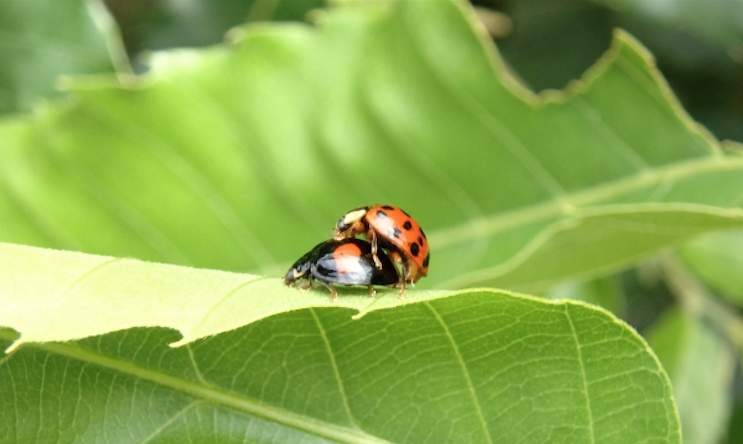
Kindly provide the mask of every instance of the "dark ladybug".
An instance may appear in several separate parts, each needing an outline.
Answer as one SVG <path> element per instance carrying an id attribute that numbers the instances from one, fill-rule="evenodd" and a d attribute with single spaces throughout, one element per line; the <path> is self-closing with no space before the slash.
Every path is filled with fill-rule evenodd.
<path id="1" fill-rule="evenodd" d="M 370 243 L 359 239 L 345 239 L 341 240 L 329 240 L 319 244 L 295 262 L 285 275 L 284 281 L 286 285 L 295 286 L 298 280 L 303 279 L 307 282 L 296 286 L 301 289 L 311 289 L 313 279 L 318 280 L 332 292 L 331 302 L 337 299 L 337 291 L 332 284 L 355 285 L 363 285 L 367 286 L 371 295 L 376 296 L 372 285 L 392 285 L 398 282 L 399 278 L 397 270 L 388 256 L 383 251 L 377 251 L 377 258 L 380 264 L 379 269 L 375 264 Z"/>

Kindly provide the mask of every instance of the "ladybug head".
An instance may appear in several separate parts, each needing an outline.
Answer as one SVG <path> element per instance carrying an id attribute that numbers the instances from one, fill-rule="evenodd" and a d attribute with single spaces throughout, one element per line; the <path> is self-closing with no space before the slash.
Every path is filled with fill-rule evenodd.
<path id="1" fill-rule="evenodd" d="M 298 266 L 293 267 L 288 270 L 284 278 L 284 281 L 286 285 L 292 286 L 296 280 L 301 278 L 305 276 L 310 267 L 310 263 L 305 263 Z"/>
<path id="2" fill-rule="evenodd" d="M 292 266 L 287 272 L 284 278 L 284 281 L 286 285 L 292 286 L 296 280 L 301 278 L 305 276 L 309 270 L 311 266 L 311 256 L 314 250 L 302 256 L 297 262 L 295 262 Z"/>
<path id="3" fill-rule="evenodd" d="M 368 207 L 360 207 L 347 213 L 339 219 L 334 229 L 334 235 L 336 240 L 340 240 L 349 237 L 351 237 L 355 234 L 365 232 L 366 223 L 365 220 L 365 216 L 368 210 Z"/>
<path id="4" fill-rule="evenodd" d="M 297 279 L 301 277 L 301 275 L 297 269 L 296 268 L 292 268 L 287 271 L 287 272 L 284 278 L 284 283 L 289 286 L 292 286 L 296 280 Z"/>

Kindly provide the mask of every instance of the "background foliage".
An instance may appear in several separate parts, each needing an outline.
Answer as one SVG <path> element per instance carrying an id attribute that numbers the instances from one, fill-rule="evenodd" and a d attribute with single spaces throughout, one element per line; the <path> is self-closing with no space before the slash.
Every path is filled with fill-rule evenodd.
<path id="1" fill-rule="evenodd" d="M 291 261 L 321 238 L 341 212 L 368 201 L 394 201 L 413 213 L 428 231 L 435 251 L 431 275 L 419 287 L 457 288 L 483 284 L 526 290 L 548 297 L 578 299 L 604 306 L 644 333 L 670 375 L 686 442 L 738 442 L 734 377 L 741 346 L 740 232 L 717 232 L 683 243 L 697 233 L 740 226 L 740 145 L 722 145 L 690 121 L 656 76 L 649 56 L 626 34 L 611 37 L 614 26 L 626 28 L 648 46 L 685 109 L 720 139 L 742 140 L 740 23 L 734 21 L 737 2 L 716 1 L 699 13 L 693 1 L 661 2 L 667 7 L 649 10 L 645 2 L 480 2 L 479 18 L 490 27 L 509 68 L 496 57 L 485 58 L 466 21 L 436 10 L 409 8 L 389 20 L 382 9 L 355 14 L 353 2 L 347 12 L 327 17 L 318 2 L 107 2 L 124 32 L 122 47 L 101 3 L 61 2 L 62 10 L 31 11 L 20 2 L 4 1 L 1 26 L 5 36 L 2 75 L 2 186 L 2 241 L 278 276 Z M 161 346 L 179 337 L 161 329 L 132 330 L 66 345 L 46 344 L 5 359 L 4 387 L 16 387 L 4 414 L 17 407 L 19 393 L 39 393 L 35 406 L 86 388 L 66 385 L 66 377 L 111 379 L 106 390 L 120 389 L 134 407 L 132 388 L 144 383 L 157 406 L 170 405 L 163 419 L 175 433 L 219 430 L 236 441 L 249 423 L 268 441 L 290 440 L 285 433 L 308 433 L 342 441 L 373 439 L 354 430 L 392 441 L 432 439 L 435 425 L 396 426 L 382 413 L 406 405 L 387 396 L 369 400 L 321 384 L 323 397 L 286 396 L 304 391 L 301 367 L 316 361 L 319 375 L 326 359 L 299 359 L 293 368 L 287 343 L 266 350 L 285 351 L 286 378 L 270 374 L 237 384 L 243 365 L 225 361 L 222 372 L 211 363 L 229 359 L 230 343 L 261 338 L 273 344 L 289 329 L 292 342 L 318 334 L 292 328 L 309 321 L 330 329 L 326 336 L 340 380 L 355 387 L 354 355 L 344 356 L 343 336 L 375 349 L 370 331 L 390 331 L 434 315 L 453 336 L 455 347 L 467 347 L 467 337 L 485 338 L 481 354 L 538 334 L 522 344 L 530 351 L 552 350 L 557 360 L 568 359 L 563 345 L 550 341 L 572 325 L 531 322 L 517 313 L 547 313 L 584 307 L 506 299 L 504 319 L 496 315 L 474 322 L 443 320 L 450 300 L 437 293 L 411 292 L 410 300 L 434 300 L 347 325 L 344 309 L 312 309 L 286 314 L 168 353 Z M 524 406 L 519 403 L 571 383 L 575 369 L 527 370 L 510 374 L 508 361 L 486 366 L 504 371 L 504 388 L 526 379 L 536 384 L 483 415 L 496 419 L 481 430 L 500 433 L 519 421 L 507 417 Z M 421 354 L 412 367 L 440 363 L 434 376 L 391 363 L 407 353 L 370 353 L 367 368 L 382 368 L 378 381 L 440 381 L 452 397 L 467 380 L 448 372 L 457 359 L 439 358 L 434 350 Z M 63 335 L 48 310 L 15 310 L 29 300 L 7 293 L 3 323 L 33 339 L 38 327 L 52 325 L 50 339 L 69 339 L 95 333 Z M 234 45 L 143 56 L 146 50 L 217 44 L 227 30 L 248 20 L 319 22 L 319 35 L 302 26 L 232 31 Z M 94 415 L 61 420 L 67 429 L 49 431 L 41 441 L 66 442 L 81 434 L 91 440 L 123 430 L 84 428 Z M 117 327 L 105 322 L 101 332 L 143 325 L 172 326 L 194 339 L 234 327 L 197 332 L 179 312 L 168 321 L 145 322 L 132 302 L 134 320 Z M 643 344 L 633 339 L 621 347 L 598 348 L 609 357 L 636 354 L 633 371 L 659 372 Z M 571 335 L 594 345 L 591 330 L 619 339 L 628 334 L 599 312 L 587 311 L 586 330 Z M 70 80 L 73 100 L 45 105 L 43 98 L 58 99 L 52 87 L 58 75 L 115 72 L 119 76 Z M 470 417 L 470 403 L 434 400 L 436 387 L 404 393 L 435 410 L 450 405 L 465 413 L 442 412 L 437 416 Z M 422 325 L 416 332 L 393 333 L 382 342 L 409 349 L 436 330 Z M 556 409 L 560 419 L 535 415 L 533 408 L 514 436 L 525 436 L 532 424 L 568 422 L 581 415 Z M 566 95 L 552 91 L 536 97 L 514 79 L 535 91 L 561 87 L 582 75 L 613 44 L 613 49 Z M 29 269 L 31 282 L 57 270 L 65 283 L 64 268 L 45 267 L 32 250 Z M 313 299 L 287 299 L 288 307 L 267 306 L 268 313 L 326 304 L 324 293 Z M 168 440 L 155 419 L 127 437 Z M 34 420 L 0 432 L 0 438 L 14 442 L 34 431 Z M 245 345 L 259 361 L 252 369 L 276 368 L 262 344 Z M 38 386 L 39 371 L 56 371 L 62 394 Z M 451 312 L 482 309 L 480 299 L 462 294 Z M 485 375 L 473 392 L 484 398 L 499 391 Z M 534 442 L 576 435 L 549 430 L 530 435 Z M 99 298 L 102 293 L 73 285 L 67 296 Z M 143 82 L 129 77 L 127 52 L 136 71 L 152 70 Z M 658 393 L 656 414 L 668 416 L 668 394 Z M 177 305 L 179 291 L 161 291 L 163 306 Z M 103 279 L 84 281 L 94 288 L 125 288 Z M 259 400 L 263 406 L 230 405 L 229 397 Z M 80 363 L 95 355 L 100 369 L 91 374 Z M 207 405 L 217 398 L 249 416 Z M 129 380 L 119 384 L 115 370 L 124 361 Z M 510 324 L 496 336 L 474 331 Z M 368 302 L 349 298 L 349 306 L 365 311 Z M 267 292 L 296 296 L 276 283 Z M 607 132 L 629 143 L 607 144 Z M 507 146 L 516 162 L 491 146 Z M 86 328 L 78 310 L 66 315 Z M 157 410 L 144 408 L 140 426 Z M 336 413 L 335 404 L 361 402 Z M 531 359 L 518 351 L 513 366 Z M 18 336 L 7 330 L 2 337 L 9 344 Z M 153 267 L 142 266 L 145 276 L 158 276 Z M 595 381 L 612 379 L 603 367 Z M 481 355 L 475 354 L 464 365 L 475 367 Z M 223 421 L 240 423 L 233 435 Z M 90 385 L 92 400 L 105 394 Z M 63 256 L 56 263 L 72 263 L 75 256 Z M 716 14 L 715 28 L 702 17 Z M 53 27 L 63 12 L 66 26 Z M 650 385 L 663 391 L 662 377 Z M 250 304 L 262 304 L 258 290 Z M 617 390 L 628 382 L 613 378 Z M 547 174 L 531 161 L 538 157 Z M 151 380 L 164 373 L 169 381 Z"/>

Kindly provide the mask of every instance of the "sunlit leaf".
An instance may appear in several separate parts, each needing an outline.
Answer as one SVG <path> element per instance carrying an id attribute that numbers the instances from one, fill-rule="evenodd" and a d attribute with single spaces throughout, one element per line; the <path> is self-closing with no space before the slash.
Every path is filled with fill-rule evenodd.
<path id="1" fill-rule="evenodd" d="M 184 440 L 230 442 L 449 442 L 466 443 L 527 441 L 531 442 L 612 443 L 641 442 L 680 443 L 679 427 L 669 381 L 653 354 L 633 331 L 605 311 L 575 302 L 552 302 L 489 290 L 468 290 L 401 307 L 370 312 L 358 320 L 351 319 L 354 310 L 339 308 L 309 308 L 274 316 L 248 326 L 175 349 L 166 347 L 179 336 L 164 329 L 133 329 L 72 343 L 25 344 L 0 361 L 0 416 L 8 427 L 3 435 L 16 442 L 96 441 L 113 436 L 124 442 L 180 442 Z M 0 346 L 8 346 L 16 336 L 4 330 Z M 145 286 L 141 294 L 132 293 L 134 306 L 147 298 Z M 268 287 L 264 296 L 281 299 L 284 293 Z M 171 298 L 170 291 L 150 288 L 155 297 Z M 240 294 L 246 311 L 255 299 Z M 210 272 L 189 269 L 182 272 L 196 276 Z M 179 305 L 172 312 L 187 311 Z"/>
<path id="2" fill-rule="evenodd" d="M 4 241 L 277 276 L 298 257 L 329 234 L 334 223 L 346 210 L 376 202 L 397 204 L 413 215 L 429 234 L 432 252 L 431 273 L 419 285 L 451 288 L 486 284 L 524 290 L 541 289 L 569 277 L 588 277 L 624 266 L 705 231 L 743 226 L 743 215 L 737 205 L 743 185 L 743 158 L 725 154 L 710 135 L 694 124 L 677 105 L 644 49 L 629 36 L 618 31 L 613 47 L 571 91 L 537 97 L 516 85 L 506 72 L 489 41 L 472 27 L 470 12 L 456 2 L 363 2 L 331 11 L 316 29 L 303 25 L 246 27 L 235 45 L 156 54 L 151 74 L 133 89 L 106 82 L 78 82 L 76 105 L 49 109 L 30 120 L 7 120 L 1 125 L 0 202 L 5 222 L 0 229 Z"/>

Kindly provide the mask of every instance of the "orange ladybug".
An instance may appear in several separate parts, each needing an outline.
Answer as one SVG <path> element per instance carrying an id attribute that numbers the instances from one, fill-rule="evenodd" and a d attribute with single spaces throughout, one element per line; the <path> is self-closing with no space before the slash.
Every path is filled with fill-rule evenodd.
<path id="1" fill-rule="evenodd" d="M 371 253 L 377 268 L 381 270 L 383 266 L 379 260 L 379 249 L 384 249 L 391 260 L 400 266 L 401 270 L 398 285 L 402 288 L 399 297 L 402 298 L 406 283 L 413 284 L 428 274 L 430 255 L 428 242 L 425 233 L 416 221 L 402 209 L 389 205 L 374 205 L 366 207 L 361 207 L 348 212 L 340 218 L 334 229 L 334 238 L 338 240 L 352 238 L 359 234 L 364 234 L 371 245 Z"/>

